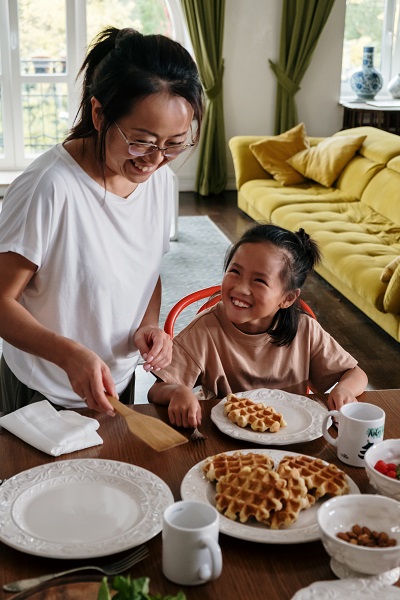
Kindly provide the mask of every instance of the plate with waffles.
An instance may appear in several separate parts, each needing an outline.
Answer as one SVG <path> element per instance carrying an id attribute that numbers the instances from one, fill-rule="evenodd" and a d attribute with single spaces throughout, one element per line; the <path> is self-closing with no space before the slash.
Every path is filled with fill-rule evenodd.
<path id="1" fill-rule="evenodd" d="M 317 517 L 318 508 L 325 499 L 334 495 L 350 494 L 359 494 L 360 490 L 353 480 L 334 465 L 313 457 L 285 450 L 263 449 L 256 449 L 230 451 L 211 456 L 198 463 L 189 470 L 182 481 L 180 493 L 183 500 L 198 500 L 215 506 L 220 511 L 220 532 L 236 538 L 262 543 L 287 544 L 308 542 L 320 539 Z"/>
<path id="2" fill-rule="evenodd" d="M 263 445 L 285 445 L 299 443 L 313 440 L 322 436 L 322 421 L 328 410 L 317 401 L 307 397 L 280 390 L 263 388 L 229 395 L 211 409 L 211 419 L 222 432 L 233 438 Z M 226 407 L 232 408 L 230 414 L 226 414 Z"/>

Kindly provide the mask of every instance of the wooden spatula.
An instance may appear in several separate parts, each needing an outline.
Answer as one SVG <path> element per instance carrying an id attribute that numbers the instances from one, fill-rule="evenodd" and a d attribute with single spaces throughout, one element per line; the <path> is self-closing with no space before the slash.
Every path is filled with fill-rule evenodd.
<path id="1" fill-rule="evenodd" d="M 181 444 L 188 442 L 188 439 L 177 431 L 159 419 L 146 415 L 144 415 L 132 409 L 121 403 L 118 399 L 106 394 L 110 403 L 118 414 L 124 417 L 131 432 L 142 440 L 156 451 L 163 451 Z"/>

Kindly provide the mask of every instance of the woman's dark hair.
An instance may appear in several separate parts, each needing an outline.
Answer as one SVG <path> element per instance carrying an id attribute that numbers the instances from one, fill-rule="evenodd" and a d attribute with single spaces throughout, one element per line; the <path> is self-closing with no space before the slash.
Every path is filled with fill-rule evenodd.
<path id="1" fill-rule="evenodd" d="M 198 141 L 204 109 L 204 97 L 197 67 L 189 53 L 179 43 L 161 35 L 144 35 L 133 29 L 128 28 L 120 30 L 110 26 L 98 34 L 91 46 L 78 75 L 84 74 L 81 102 L 75 123 L 66 140 L 95 137 L 96 156 L 100 163 L 104 175 L 105 159 L 105 140 L 107 131 L 112 124 L 131 112 L 137 102 L 150 95 L 163 92 L 186 99 L 193 109 L 197 128 L 194 142 Z M 98 135 L 93 123 L 91 100 L 94 96 L 101 105 L 103 119 Z"/>
<path id="2" fill-rule="evenodd" d="M 239 247 L 246 243 L 271 244 L 283 250 L 284 266 L 280 274 L 285 291 L 301 289 L 309 272 L 321 258 L 320 251 L 316 242 L 301 228 L 296 233 L 272 224 L 263 224 L 259 223 L 250 227 L 234 245 L 228 249 L 224 264 L 225 273 Z M 303 312 L 300 307 L 298 298 L 290 307 L 279 309 L 276 314 L 267 333 L 271 336 L 274 344 L 281 346 L 291 344 L 297 332 L 299 312 Z"/>

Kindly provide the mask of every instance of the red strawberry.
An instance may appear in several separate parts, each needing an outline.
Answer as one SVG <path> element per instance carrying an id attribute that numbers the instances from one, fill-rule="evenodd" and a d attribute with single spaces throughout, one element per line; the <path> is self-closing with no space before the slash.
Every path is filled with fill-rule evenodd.
<path id="1" fill-rule="evenodd" d="M 375 465 L 375 469 L 379 472 L 383 474 L 387 474 L 388 468 L 387 464 L 382 460 L 379 460 Z"/>

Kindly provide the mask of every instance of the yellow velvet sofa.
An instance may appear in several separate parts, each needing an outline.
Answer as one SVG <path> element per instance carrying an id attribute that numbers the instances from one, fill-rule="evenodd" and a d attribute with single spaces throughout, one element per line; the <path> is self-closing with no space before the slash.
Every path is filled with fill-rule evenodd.
<path id="1" fill-rule="evenodd" d="M 400 136 L 371 127 L 360 127 L 341 131 L 331 136 L 366 135 L 362 145 L 331 186 L 327 187 L 310 180 L 296 185 L 281 185 L 261 166 L 250 148 L 250 144 L 273 137 L 261 136 L 236 136 L 229 141 L 235 172 L 239 208 L 255 220 L 272 222 L 292 230 L 302 227 L 318 241 L 324 259 L 316 270 L 320 275 L 396 340 L 400 342 L 400 264 L 395 263 L 400 254 Z M 326 138 L 307 138 L 311 148 Z M 384 271 L 390 262 L 392 267 Z"/>

